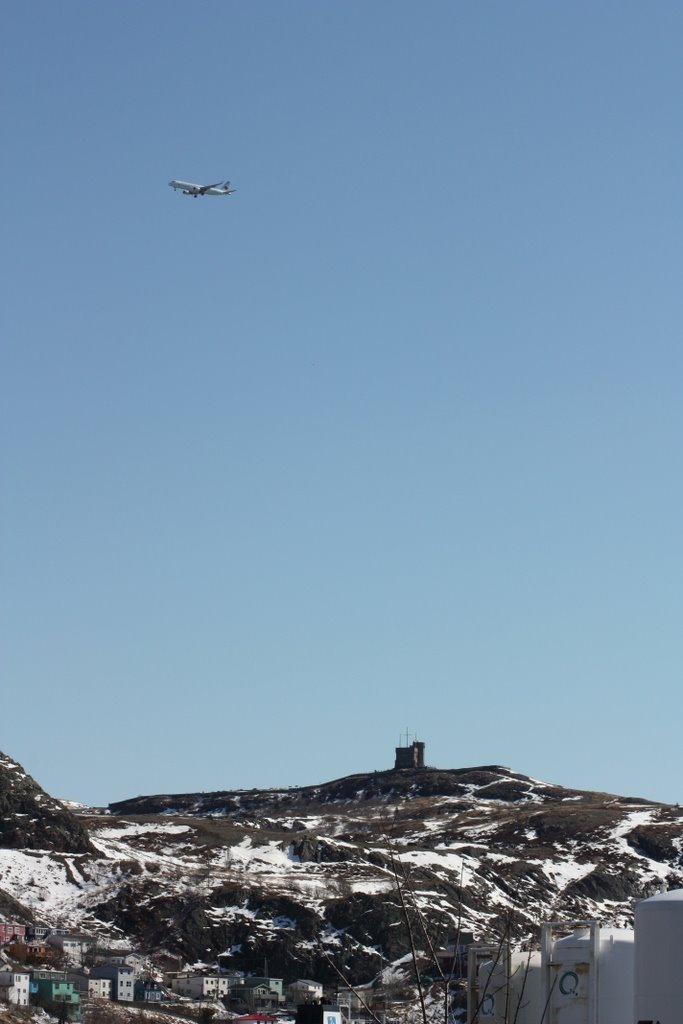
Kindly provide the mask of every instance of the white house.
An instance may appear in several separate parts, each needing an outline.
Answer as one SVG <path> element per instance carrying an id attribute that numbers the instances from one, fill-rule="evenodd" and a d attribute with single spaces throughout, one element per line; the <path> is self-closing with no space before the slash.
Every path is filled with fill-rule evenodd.
<path id="1" fill-rule="evenodd" d="M 66 976 L 79 994 L 102 999 L 112 999 L 112 982 L 111 978 L 95 978 L 87 974 L 70 973 Z"/>
<path id="2" fill-rule="evenodd" d="M 306 979 L 299 979 L 287 985 L 285 990 L 288 1004 L 293 1006 L 312 1002 L 321 1001 L 323 994 L 323 987 L 322 983 Z"/>
<path id="3" fill-rule="evenodd" d="M 111 983 L 111 998 L 120 1002 L 134 1002 L 134 986 L 135 978 L 133 968 L 114 964 L 103 964 L 93 968 L 90 972 L 90 979 L 109 979 Z"/>
<path id="4" fill-rule="evenodd" d="M 4 971 L 0 971 L 0 1001 L 22 1006 L 28 1005 L 29 999 L 29 986 L 30 976 L 28 972 Z"/>
<path id="5" fill-rule="evenodd" d="M 146 959 L 142 954 L 129 950 L 120 952 L 108 951 L 106 955 L 107 963 L 116 964 L 122 966 L 127 966 L 133 969 L 136 979 L 141 977 L 146 970 Z"/>
<path id="6" fill-rule="evenodd" d="M 61 951 L 68 962 L 75 965 L 83 965 L 85 953 L 94 945 L 94 940 L 92 937 L 80 934 L 72 934 L 52 933 L 47 936 L 46 943 L 53 946 Z"/>
<path id="7" fill-rule="evenodd" d="M 226 976 L 216 974 L 206 975 L 181 974 L 170 980 L 170 988 L 175 993 L 196 999 L 219 999 L 227 995 L 229 990 L 229 983 L 232 979 Z"/>
<path id="8" fill-rule="evenodd" d="M 105 978 L 93 978 L 88 976 L 88 997 L 107 999 L 112 999 L 113 983 L 111 979 Z"/>

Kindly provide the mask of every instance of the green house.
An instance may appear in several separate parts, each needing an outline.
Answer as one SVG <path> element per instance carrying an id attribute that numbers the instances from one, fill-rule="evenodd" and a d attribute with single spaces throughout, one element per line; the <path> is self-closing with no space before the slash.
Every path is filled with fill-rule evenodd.
<path id="1" fill-rule="evenodd" d="M 35 997 L 35 1001 L 57 1017 L 59 1021 L 81 1021 L 81 1004 L 80 995 L 74 991 L 74 984 L 65 980 L 63 976 L 51 977 L 47 976 L 50 972 L 41 972 L 34 972 L 33 978 Z"/>

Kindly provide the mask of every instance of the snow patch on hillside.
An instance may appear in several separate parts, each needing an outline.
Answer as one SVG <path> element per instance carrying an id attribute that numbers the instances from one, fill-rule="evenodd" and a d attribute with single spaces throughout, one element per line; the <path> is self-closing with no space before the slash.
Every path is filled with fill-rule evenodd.
<path id="1" fill-rule="evenodd" d="M 191 826 L 184 824 L 159 823 L 124 823 L 120 825 L 101 829 L 98 832 L 98 837 L 104 839 L 119 839 L 130 836 L 139 836 L 152 833 L 158 833 L 176 835 L 192 832 Z"/>
<path id="2" fill-rule="evenodd" d="M 64 908 L 73 906 L 81 893 L 81 887 L 69 879 L 69 870 L 74 878 L 71 858 L 55 859 L 48 852 L 33 854 L 15 850 L 0 849 L 0 885 L 8 894 L 34 911 L 40 917 L 62 914 Z"/>

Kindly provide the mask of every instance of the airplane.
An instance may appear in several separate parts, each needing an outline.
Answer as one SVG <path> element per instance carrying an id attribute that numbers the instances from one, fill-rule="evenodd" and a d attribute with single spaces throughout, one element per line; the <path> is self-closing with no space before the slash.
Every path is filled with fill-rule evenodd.
<path id="1" fill-rule="evenodd" d="M 201 195 L 228 195 L 233 194 L 236 190 L 230 188 L 230 181 L 221 182 L 205 185 L 199 185 L 178 180 L 172 180 L 167 184 L 175 190 L 180 189 L 184 195 L 190 195 L 195 198 Z"/>

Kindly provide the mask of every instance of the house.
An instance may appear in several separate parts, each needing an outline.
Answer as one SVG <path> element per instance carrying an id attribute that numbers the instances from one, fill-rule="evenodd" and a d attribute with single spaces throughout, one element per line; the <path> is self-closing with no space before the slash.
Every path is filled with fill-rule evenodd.
<path id="1" fill-rule="evenodd" d="M 260 1011 L 277 1009 L 281 999 L 276 991 L 270 987 L 268 979 L 254 978 L 244 978 L 244 985 L 239 987 L 239 994 L 249 1009 L 253 1011 Z"/>
<path id="2" fill-rule="evenodd" d="M 243 984 L 236 990 L 245 1003 L 249 1010 L 256 1013 L 271 1010 L 277 1010 L 285 1000 L 283 996 L 283 983 L 282 978 L 242 978 Z"/>
<path id="3" fill-rule="evenodd" d="M 349 1020 L 357 1018 L 365 1012 L 365 1006 L 372 997 L 365 987 L 361 986 L 355 989 L 342 986 L 337 986 L 330 989 L 324 996 L 322 1002 L 340 1006 Z"/>
<path id="4" fill-rule="evenodd" d="M 60 971 L 47 968 L 42 969 L 35 969 L 30 972 L 31 976 L 31 986 L 42 980 L 48 980 L 59 979 L 67 981 L 66 971 Z M 32 992 L 38 990 L 31 987 Z"/>
<path id="5" fill-rule="evenodd" d="M 315 1001 L 321 1001 L 323 994 L 323 987 L 321 983 L 306 979 L 299 979 L 285 986 L 286 1001 L 288 1005 L 294 1006 Z"/>
<path id="6" fill-rule="evenodd" d="M 94 978 L 88 974 L 87 979 L 88 988 L 87 989 L 87 995 L 92 998 L 113 999 L 113 983 L 111 978 Z"/>
<path id="7" fill-rule="evenodd" d="M 238 980 L 227 976 L 215 974 L 201 975 L 183 973 L 170 980 L 170 988 L 174 993 L 196 999 L 220 999 L 228 995 L 231 981 Z"/>
<path id="8" fill-rule="evenodd" d="M 65 1012 L 68 1019 L 75 1021 L 81 1021 L 81 1008 L 80 995 L 75 991 L 72 983 L 67 980 L 64 972 L 42 970 L 32 971 L 30 991 L 35 994 L 35 1000 L 46 1009 L 61 1017 L 61 1011 Z"/>
<path id="9" fill-rule="evenodd" d="M 26 935 L 26 926 L 21 924 L 0 922 L 0 944 L 3 945 L 15 940 L 23 940 Z"/>
<path id="10" fill-rule="evenodd" d="M 283 980 L 279 978 L 270 978 L 254 976 L 230 978 L 230 1005 L 243 1005 L 252 1012 L 275 1010 L 284 1004 L 283 987 Z"/>
<path id="11" fill-rule="evenodd" d="M 132 950 L 98 950 L 104 957 L 107 963 L 125 966 L 132 967 L 134 972 L 135 978 L 140 978 L 145 971 L 146 959 L 143 955 Z"/>
<path id="12" fill-rule="evenodd" d="M 163 999 L 164 992 L 159 983 L 150 979 L 137 979 L 134 984 L 134 996 L 136 1001 L 143 1001 L 147 1003 L 158 1003 Z"/>
<path id="13" fill-rule="evenodd" d="M 283 979 L 251 976 L 244 977 L 240 976 L 227 978 L 229 986 L 229 1004 L 231 1008 L 236 1009 L 243 1006 L 252 1012 L 274 1010 L 284 1003 L 284 998 L 282 993 Z"/>
<path id="14" fill-rule="evenodd" d="M 45 925 L 30 924 L 26 926 L 26 939 L 38 941 L 45 940 L 52 930 L 50 927 Z"/>
<path id="15" fill-rule="evenodd" d="M 381 1016 L 383 1020 L 387 1013 L 378 1010 L 376 1006 L 373 1012 L 372 1006 L 376 996 L 372 986 L 364 985 L 355 989 L 342 986 L 336 986 L 325 989 L 321 1003 L 337 1006 L 341 1012 L 341 1018 L 344 1024 L 367 1024 L 368 1016 L 368 1008 L 370 1008 L 370 1016 L 374 1012 L 376 1016 Z"/>
<path id="16" fill-rule="evenodd" d="M 88 950 L 93 947 L 95 940 L 90 936 L 79 934 L 66 934 L 58 932 L 53 932 L 48 935 L 46 940 L 49 945 L 59 951 L 67 962 L 76 965 L 82 965 L 84 961 L 84 957 Z"/>
<path id="17" fill-rule="evenodd" d="M 3 970 L 0 973 L 0 1002 L 9 1003 L 20 1006 L 28 1005 L 29 1001 L 29 992 L 30 976 L 28 972 L 22 972 Z"/>
<path id="18" fill-rule="evenodd" d="M 283 979 L 270 977 L 254 976 L 249 975 L 245 980 L 247 981 L 258 982 L 267 985 L 269 989 L 277 995 L 280 1002 L 284 1002 L 283 995 Z"/>
<path id="19" fill-rule="evenodd" d="M 123 1002 L 134 1002 L 134 971 L 132 967 L 117 964 L 105 963 L 92 968 L 90 974 L 90 979 L 108 979 L 112 982 L 111 998 L 116 1001 Z"/>
<path id="20" fill-rule="evenodd" d="M 11 941 L 6 948 L 13 959 L 19 963 L 37 965 L 51 962 L 54 953 L 53 949 L 48 947 L 44 942 L 40 941 L 24 940 L 19 939 Z"/>
<path id="21" fill-rule="evenodd" d="M 73 985 L 75 990 L 81 997 L 86 996 L 90 998 L 112 999 L 112 981 L 108 978 L 93 978 L 91 975 L 82 973 L 68 973 L 67 978 Z"/>

